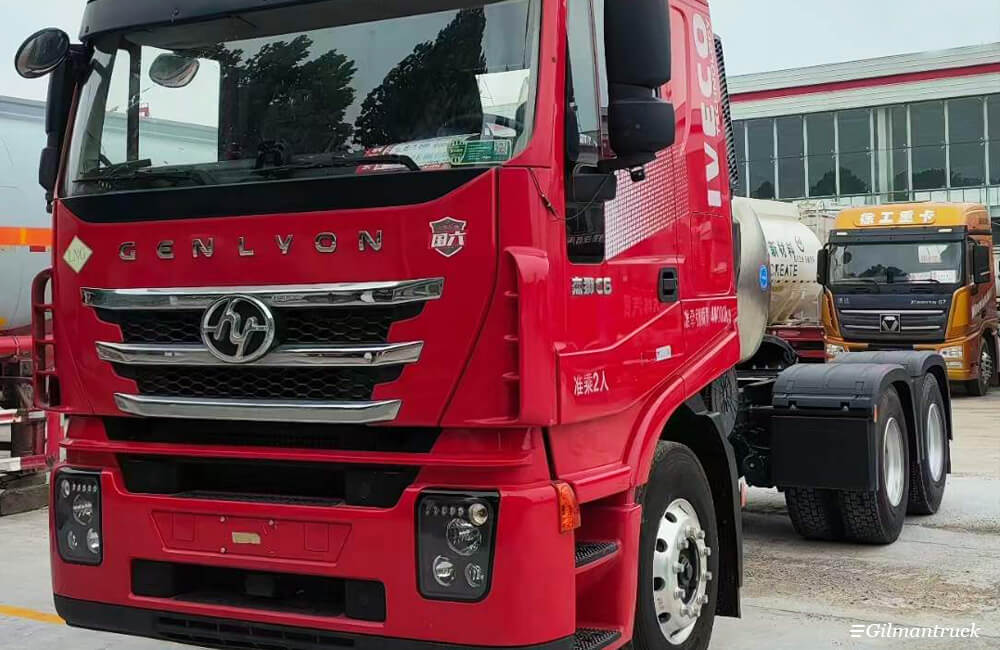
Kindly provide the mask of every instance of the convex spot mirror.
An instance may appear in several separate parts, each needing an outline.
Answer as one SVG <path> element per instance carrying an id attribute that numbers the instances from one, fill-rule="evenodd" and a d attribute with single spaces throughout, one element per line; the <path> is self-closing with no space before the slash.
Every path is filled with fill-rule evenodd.
<path id="1" fill-rule="evenodd" d="M 15 68 L 19 75 L 28 79 L 40 78 L 56 70 L 67 58 L 70 50 L 70 38 L 63 30 L 52 28 L 48 28 L 39 31 L 28 37 L 16 52 L 15 57 Z"/>
<path id="2" fill-rule="evenodd" d="M 167 88 L 181 88 L 187 86 L 195 78 L 200 66 L 199 59 L 172 53 L 165 53 L 156 57 L 150 67 L 149 76 L 154 83 Z"/>

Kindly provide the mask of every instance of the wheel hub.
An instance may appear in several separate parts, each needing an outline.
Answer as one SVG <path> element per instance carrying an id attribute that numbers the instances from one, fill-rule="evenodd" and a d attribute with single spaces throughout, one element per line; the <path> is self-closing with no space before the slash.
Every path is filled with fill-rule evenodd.
<path id="1" fill-rule="evenodd" d="M 653 601 L 661 631 L 668 642 L 673 645 L 679 645 L 688 638 L 709 599 L 707 594 L 708 583 L 714 578 L 708 568 L 708 559 L 712 551 L 706 542 L 705 535 L 694 507 L 686 499 L 676 499 L 667 508 L 660 520 L 653 558 Z"/>
<path id="2" fill-rule="evenodd" d="M 992 380 L 993 372 L 993 359 L 986 343 L 983 343 L 982 348 L 980 366 L 980 380 L 984 386 L 989 386 Z"/>
<path id="3" fill-rule="evenodd" d="M 904 467 L 904 442 L 901 427 L 895 418 L 889 418 L 885 426 L 883 457 L 883 477 L 888 500 L 893 507 L 898 506 L 902 500 L 905 482 Z"/>
<path id="4" fill-rule="evenodd" d="M 945 433 L 940 410 L 936 403 L 931 403 L 927 415 L 926 438 L 927 458 L 932 480 L 936 482 L 940 480 L 944 470 Z"/>

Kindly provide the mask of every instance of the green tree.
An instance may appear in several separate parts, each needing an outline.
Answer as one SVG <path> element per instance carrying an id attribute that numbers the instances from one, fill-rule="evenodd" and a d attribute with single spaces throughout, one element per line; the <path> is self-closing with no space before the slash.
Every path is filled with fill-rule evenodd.
<path id="1" fill-rule="evenodd" d="M 223 87 L 220 121 L 223 137 L 220 145 L 228 150 L 236 147 L 245 158 L 255 155 L 262 141 L 279 141 L 285 143 L 293 153 L 313 153 L 334 150 L 344 146 L 351 136 L 352 128 L 344 119 L 345 111 L 354 102 L 355 92 L 351 86 L 356 70 L 354 62 L 335 50 L 328 51 L 316 58 L 309 60 L 313 41 L 307 35 L 301 35 L 290 41 L 278 41 L 265 44 L 255 54 L 244 60 L 244 51 L 216 47 L 198 54 L 216 60 L 222 65 Z"/>
<path id="2" fill-rule="evenodd" d="M 431 137 L 443 133 L 478 133 L 482 126 L 482 109 L 476 75 L 485 72 L 486 62 L 483 47 L 486 20 L 483 8 L 459 10 L 454 19 L 439 32 L 435 40 L 421 43 L 388 73 L 381 84 L 372 90 L 365 99 L 355 126 L 354 141 L 366 147 L 384 145 Z"/>

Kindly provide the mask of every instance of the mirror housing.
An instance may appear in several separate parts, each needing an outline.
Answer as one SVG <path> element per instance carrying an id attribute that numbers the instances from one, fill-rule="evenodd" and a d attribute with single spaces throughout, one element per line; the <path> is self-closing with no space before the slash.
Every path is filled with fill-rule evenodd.
<path id="1" fill-rule="evenodd" d="M 661 0 L 612 0 L 605 3 L 605 53 L 609 91 L 609 110 L 608 121 L 609 143 L 618 158 L 602 163 L 602 169 L 616 169 L 638 167 L 654 159 L 657 152 L 673 144 L 676 130 L 673 106 L 657 97 L 655 91 L 669 81 L 671 73 L 670 28 L 668 3 Z"/>
<path id="2" fill-rule="evenodd" d="M 990 248 L 987 246 L 977 245 L 973 247 L 973 258 L 972 262 L 973 282 L 978 285 L 988 283 L 992 281 L 992 271 L 990 261 Z"/>
<path id="3" fill-rule="evenodd" d="M 21 77 L 28 79 L 35 79 L 49 74 L 56 70 L 68 59 L 70 52 L 70 37 L 62 30 L 54 28 L 46 28 L 31 35 L 24 41 L 15 54 L 15 69 Z"/>
<path id="4" fill-rule="evenodd" d="M 816 282 L 821 286 L 826 287 L 828 283 L 827 279 L 829 268 L 829 250 L 825 246 L 817 251 L 817 273 Z"/>
<path id="5" fill-rule="evenodd" d="M 162 87 L 171 88 L 181 88 L 187 86 L 195 77 L 200 67 L 199 59 L 172 53 L 162 53 L 154 59 L 148 73 L 151 80 Z"/>

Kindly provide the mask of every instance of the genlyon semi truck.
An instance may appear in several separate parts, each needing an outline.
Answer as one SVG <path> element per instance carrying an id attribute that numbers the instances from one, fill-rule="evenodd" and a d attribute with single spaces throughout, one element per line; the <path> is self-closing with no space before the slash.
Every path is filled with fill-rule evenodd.
<path id="1" fill-rule="evenodd" d="M 787 490 L 793 522 L 807 536 L 885 543 L 897 538 L 906 511 L 936 510 L 944 484 L 950 422 L 943 361 L 934 354 L 847 355 L 844 362 L 770 371 L 754 361 L 768 320 L 737 320 L 737 297 L 765 305 L 771 285 L 763 235 L 733 223 L 730 205 L 732 146 L 720 42 L 713 35 L 706 3 L 695 0 L 342 1 L 178 0 L 171 3 L 91 0 L 77 45 L 57 29 L 29 37 L 15 59 L 29 78 L 49 74 L 48 141 L 39 166 L 54 217 L 54 267 L 35 281 L 35 396 L 66 419 L 65 457 L 52 474 L 51 553 L 56 610 L 72 625 L 216 647 L 385 648 L 706 648 L 715 615 L 738 616 L 741 576 L 740 473 Z M 149 146 L 147 112 L 172 123 L 174 148 Z"/>
<path id="2" fill-rule="evenodd" d="M 832 356 L 848 351 L 916 349 L 935 350 L 945 358 L 950 381 L 964 386 L 971 395 L 984 396 L 997 379 L 997 352 L 998 314 L 991 225 L 988 212 L 983 205 L 925 203 L 853 208 L 840 213 L 831 232 L 820 280 L 826 287 L 823 315 L 827 352 Z"/>

